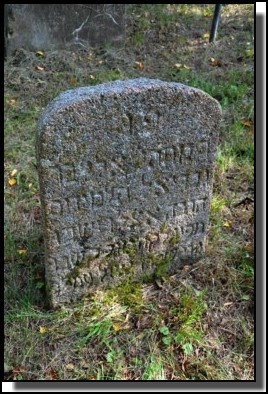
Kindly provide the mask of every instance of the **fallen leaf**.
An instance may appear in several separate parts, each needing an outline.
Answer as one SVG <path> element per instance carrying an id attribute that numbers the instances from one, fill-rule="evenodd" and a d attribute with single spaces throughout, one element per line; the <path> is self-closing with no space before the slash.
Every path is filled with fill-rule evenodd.
<path id="1" fill-rule="evenodd" d="M 27 252 L 27 250 L 23 249 L 19 249 L 18 252 L 19 255 L 25 255 Z"/>
<path id="2" fill-rule="evenodd" d="M 235 364 L 233 364 L 233 368 L 235 372 L 240 372 L 241 370 L 239 366 Z"/>
<path id="3" fill-rule="evenodd" d="M 59 380 L 59 377 L 58 376 L 55 368 L 51 368 L 45 375 L 45 379 L 48 380 Z"/>
<path id="4" fill-rule="evenodd" d="M 232 226 L 232 223 L 228 221 L 226 221 L 223 223 L 223 227 L 227 227 L 228 228 Z"/>
<path id="5" fill-rule="evenodd" d="M 250 128 L 248 131 L 248 134 L 253 136 L 254 134 L 254 128 Z"/>
<path id="6" fill-rule="evenodd" d="M 120 323 L 114 323 L 113 326 L 113 328 L 115 332 L 120 332 L 118 331 L 122 330 L 122 327 Z"/>
<path id="7" fill-rule="evenodd" d="M 96 79 L 95 78 L 92 74 L 88 76 L 90 77 L 89 78 L 92 80 Z"/>
<path id="8" fill-rule="evenodd" d="M 68 363 L 65 367 L 66 370 L 69 371 L 73 371 L 74 369 L 74 365 L 72 363 Z"/>
<path id="9" fill-rule="evenodd" d="M 245 246 L 244 244 L 244 249 L 248 252 L 252 254 L 254 253 L 254 247 L 252 243 L 253 242 L 246 242 Z"/>
<path id="10" fill-rule="evenodd" d="M 10 178 L 8 181 L 8 182 L 11 187 L 15 185 L 17 183 L 15 178 Z"/>
<path id="11" fill-rule="evenodd" d="M 251 126 L 253 123 L 251 119 L 244 119 L 240 122 L 245 126 Z"/>
<path id="12" fill-rule="evenodd" d="M 247 49 L 249 50 L 245 50 L 245 56 L 250 58 L 253 57 L 254 57 L 254 50 L 252 49 Z"/>
<path id="13" fill-rule="evenodd" d="M 224 303 L 225 308 L 227 306 L 229 306 L 233 304 L 233 302 L 232 302 L 228 302 Z"/>
<path id="14" fill-rule="evenodd" d="M 38 66 L 35 67 L 37 71 L 43 71 L 44 69 L 44 67 Z"/>
<path id="15" fill-rule="evenodd" d="M 139 70 L 143 70 L 144 67 L 142 62 L 136 61 L 135 64 L 136 64 L 136 68 Z"/>
<path id="16" fill-rule="evenodd" d="M 39 326 L 39 332 L 42 334 L 46 333 L 48 330 L 45 326 Z"/>
<path id="17" fill-rule="evenodd" d="M 29 189 L 33 188 L 32 187 L 32 183 L 29 183 L 28 186 Z"/>
<path id="18" fill-rule="evenodd" d="M 10 177 L 14 177 L 15 174 L 16 176 L 17 170 L 18 169 L 13 169 L 10 175 L 12 176 Z"/>
<path id="19" fill-rule="evenodd" d="M 185 69 L 190 70 L 192 68 L 184 64 L 183 66 Z"/>
<path id="20" fill-rule="evenodd" d="M 210 34 L 208 33 L 204 33 L 202 36 L 204 39 L 209 38 Z"/>
<path id="21" fill-rule="evenodd" d="M 25 373 L 26 371 L 26 369 L 20 366 L 16 366 L 18 367 L 14 367 L 12 371 L 12 380 L 17 380 L 17 375 L 19 375 L 20 376 L 19 379 L 21 379 L 21 373 Z"/>
<path id="22" fill-rule="evenodd" d="M 209 61 L 212 66 L 216 66 L 221 67 L 222 65 L 222 63 L 218 60 L 212 57 Z"/>
<path id="23" fill-rule="evenodd" d="M 182 64 L 178 63 L 177 62 L 174 66 L 177 68 L 181 68 L 182 66 Z"/>
<path id="24" fill-rule="evenodd" d="M 10 98 L 9 103 L 11 106 L 15 106 L 17 102 L 16 103 L 16 99 L 11 99 Z"/>
<path id="25" fill-rule="evenodd" d="M 205 10 L 203 14 L 205 17 L 209 17 L 212 16 L 212 12 L 209 10 Z"/>
<path id="26" fill-rule="evenodd" d="M 44 52 L 40 50 L 36 52 L 36 55 L 40 57 L 44 57 Z"/>

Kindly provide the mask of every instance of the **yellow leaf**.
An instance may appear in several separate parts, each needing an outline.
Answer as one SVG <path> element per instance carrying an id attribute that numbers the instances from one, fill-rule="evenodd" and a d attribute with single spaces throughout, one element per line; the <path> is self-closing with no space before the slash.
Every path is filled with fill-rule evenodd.
<path id="1" fill-rule="evenodd" d="M 32 183 L 29 183 L 28 188 L 31 189 L 32 187 Z"/>
<path id="2" fill-rule="evenodd" d="M 15 174 L 16 176 L 17 170 L 18 169 L 13 169 L 10 175 L 12 176 L 10 177 L 14 177 Z"/>
<path id="3" fill-rule="evenodd" d="M 37 51 L 36 54 L 36 55 L 40 57 L 44 57 L 44 52 L 40 50 L 41 51 Z"/>
<path id="4" fill-rule="evenodd" d="M 11 99 L 10 98 L 9 103 L 11 106 L 15 106 L 16 104 L 16 99 Z"/>
<path id="5" fill-rule="evenodd" d="M 19 249 L 18 252 L 19 255 L 23 255 L 27 253 L 27 250 L 23 249 Z"/>
<path id="6" fill-rule="evenodd" d="M 48 331 L 46 327 L 44 326 L 39 326 L 39 332 L 42 334 L 46 333 Z"/>
<path id="7" fill-rule="evenodd" d="M 216 66 L 221 67 L 222 65 L 220 61 L 214 58 L 210 58 L 210 63 L 212 66 Z"/>
<path id="8" fill-rule="evenodd" d="M 223 226 L 228 228 L 231 227 L 231 222 L 225 221 L 223 225 Z"/>
<path id="9" fill-rule="evenodd" d="M 245 56 L 248 57 L 254 57 L 254 50 L 253 49 L 249 49 L 245 51 Z"/>
<path id="10" fill-rule="evenodd" d="M 209 36 L 209 33 L 204 33 L 202 36 L 204 39 L 209 38 L 210 34 Z"/>
<path id="11" fill-rule="evenodd" d="M 212 12 L 209 10 L 205 10 L 203 14 L 205 17 L 209 17 L 212 16 Z"/>
<path id="12" fill-rule="evenodd" d="M 117 332 L 123 329 L 122 328 L 122 327 L 120 323 L 114 323 L 113 326 L 114 331 Z"/>
<path id="13" fill-rule="evenodd" d="M 36 70 L 39 71 L 43 71 L 44 69 L 44 67 L 38 66 L 36 66 Z"/>
<path id="14" fill-rule="evenodd" d="M 68 80 L 68 81 L 71 85 L 75 85 L 77 82 L 77 78 L 75 76 L 71 76 Z"/>
<path id="15" fill-rule="evenodd" d="M 72 363 L 68 363 L 65 367 L 67 371 L 73 371 L 74 369 L 74 365 Z"/>
<path id="16" fill-rule="evenodd" d="M 253 124 L 252 120 L 248 119 L 245 119 L 241 121 L 243 125 L 247 126 L 251 126 Z"/>
<path id="17" fill-rule="evenodd" d="M 178 63 L 176 63 L 175 66 L 177 68 L 181 68 L 182 66 L 182 64 Z"/>
<path id="18" fill-rule="evenodd" d="M 16 179 L 14 178 L 10 178 L 8 181 L 8 182 L 10 186 L 14 186 L 16 183 Z"/>
<path id="19" fill-rule="evenodd" d="M 136 64 L 136 68 L 139 70 L 143 70 L 144 67 L 142 62 L 136 61 L 135 64 Z"/>
<path id="20" fill-rule="evenodd" d="M 90 77 L 89 78 L 92 80 L 96 79 L 95 78 L 92 74 L 88 76 Z"/>
<path id="21" fill-rule="evenodd" d="M 188 70 L 192 69 L 188 66 L 184 64 L 183 67 Z"/>

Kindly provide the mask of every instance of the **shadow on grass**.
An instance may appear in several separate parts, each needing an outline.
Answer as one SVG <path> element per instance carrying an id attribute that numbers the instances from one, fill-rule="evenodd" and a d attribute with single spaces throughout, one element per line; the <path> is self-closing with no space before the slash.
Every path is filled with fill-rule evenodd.
<path id="1" fill-rule="evenodd" d="M 11 232 L 10 228 L 5 228 L 5 245 L 6 253 L 4 274 L 5 284 L 5 314 L 14 311 L 19 311 L 35 307 L 47 309 L 48 305 L 46 297 L 45 288 L 44 256 L 43 249 L 43 242 L 40 230 L 40 225 L 35 224 L 33 228 L 23 235 L 20 230 Z"/>

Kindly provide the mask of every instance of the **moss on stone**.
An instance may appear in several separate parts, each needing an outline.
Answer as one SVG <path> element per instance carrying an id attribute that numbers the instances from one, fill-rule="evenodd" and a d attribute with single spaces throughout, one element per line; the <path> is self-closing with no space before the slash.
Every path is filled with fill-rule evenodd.
<path id="1" fill-rule="evenodd" d="M 169 241 L 170 245 L 174 245 L 178 244 L 179 240 L 180 242 L 180 237 L 178 233 L 178 232 L 175 231 L 172 237 Z"/>
<path id="2" fill-rule="evenodd" d="M 126 243 L 123 248 L 120 256 L 122 260 L 120 261 L 112 253 L 105 257 L 99 263 L 101 267 L 104 264 L 108 274 L 112 278 L 111 285 L 115 290 L 119 287 L 123 287 L 127 283 L 133 283 L 133 278 L 138 278 L 136 279 L 140 284 L 147 283 L 156 279 L 167 278 L 170 270 L 171 259 L 169 255 L 162 255 L 152 252 L 147 253 L 144 255 L 139 252 L 137 242 L 133 240 Z M 66 275 L 65 279 L 67 284 L 72 286 L 75 282 L 75 279 L 85 274 L 80 270 L 90 270 L 91 263 L 96 258 L 88 257 L 76 265 L 71 272 Z M 168 242 L 172 245 L 178 244 L 179 236 L 175 231 L 173 237 Z M 156 234 L 147 234 L 146 238 L 152 240 L 155 238 Z M 115 283 L 121 283 L 118 285 Z"/>
<path id="3" fill-rule="evenodd" d="M 161 233 L 165 233 L 167 229 L 167 222 L 166 222 L 162 223 L 162 225 L 160 227 L 160 231 Z"/>
<path id="4" fill-rule="evenodd" d="M 106 290 L 106 298 L 108 302 L 108 300 L 116 297 L 118 301 L 120 304 L 135 308 L 140 307 L 143 305 L 143 300 L 141 288 L 141 283 L 135 282 L 129 279 L 126 279 L 119 284 L 110 289 Z"/>
<path id="5" fill-rule="evenodd" d="M 133 244 L 128 244 L 124 247 L 123 252 L 129 255 L 129 257 L 135 257 L 136 253 L 136 245 L 132 243 Z"/>
<path id="6" fill-rule="evenodd" d="M 82 262 L 77 263 L 75 267 L 72 270 L 72 271 L 67 274 L 65 278 L 66 284 L 72 285 L 73 284 L 73 280 L 81 275 L 81 269 L 90 268 L 90 265 L 91 261 L 95 258 L 91 258 L 89 257 L 85 260 L 80 261 Z"/>

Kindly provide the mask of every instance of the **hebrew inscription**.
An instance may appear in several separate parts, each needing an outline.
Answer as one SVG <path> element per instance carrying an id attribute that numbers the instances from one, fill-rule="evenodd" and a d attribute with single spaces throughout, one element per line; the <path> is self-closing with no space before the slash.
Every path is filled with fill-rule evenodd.
<path id="1" fill-rule="evenodd" d="M 218 102 L 202 91 L 181 84 L 141 78 L 135 80 L 121 81 L 71 90 L 62 94 L 47 107 L 38 122 L 36 143 L 45 244 L 46 276 L 53 306 L 77 300 L 91 291 L 129 279 L 136 280 L 155 275 L 158 266 L 164 262 L 168 273 L 175 273 L 181 265 L 195 261 L 204 255 L 209 210 L 221 112 Z"/>

